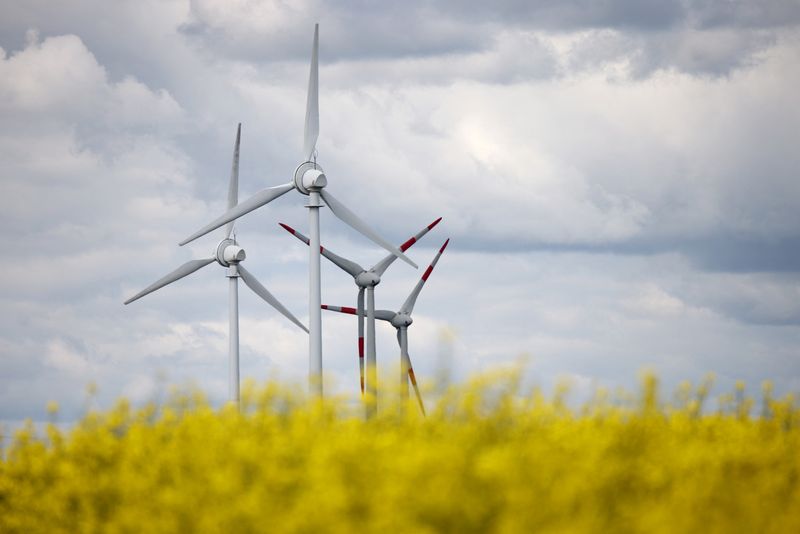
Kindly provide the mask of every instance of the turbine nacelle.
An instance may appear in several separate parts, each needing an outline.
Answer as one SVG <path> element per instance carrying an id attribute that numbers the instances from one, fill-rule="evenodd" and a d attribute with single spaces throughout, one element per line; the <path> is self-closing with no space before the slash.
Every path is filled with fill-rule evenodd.
<path id="1" fill-rule="evenodd" d="M 408 327 L 414 322 L 410 314 L 404 313 L 396 313 L 390 322 L 395 328 Z"/>
<path id="2" fill-rule="evenodd" d="M 296 189 L 303 194 L 308 195 L 311 190 L 319 190 L 323 188 L 328 184 L 323 169 L 314 162 L 306 161 L 296 168 L 293 179 Z"/>
<path id="3" fill-rule="evenodd" d="M 228 238 L 221 241 L 218 245 L 215 255 L 216 261 L 222 266 L 227 267 L 233 264 L 237 264 L 246 258 L 246 254 L 244 250 L 236 244 L 234 240 Z"/>
<path id="4" fill-rule="evenodd" d="M 374 287 L 379 284 L 381 280 L 380 276 L 376 273 L 372 271 L 363 271 L 355 277 L 355 282 L 360 288 Z"/>

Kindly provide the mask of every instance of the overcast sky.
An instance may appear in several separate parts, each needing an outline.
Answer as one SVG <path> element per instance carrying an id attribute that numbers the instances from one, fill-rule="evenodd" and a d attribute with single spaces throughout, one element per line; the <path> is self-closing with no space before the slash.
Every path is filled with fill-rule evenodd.
<path id="1" fill-rule="evenodd" d="M 447 237 L 452 241 L 418 300 L 409 334 L 411 358 L 421 379 L 430 381 L 448 371 L 455 378 L 527 359 L 529 379 L 546 387 L 567 376 L 578 389 L 633 384 L 642 368 L 659 371 L 668 388 L 714 371 L 720 391 L 742 378 L 756 391 L 762 379 L 774 379 L 778 392 L 800 392 L 800 98 L 800 4 L 794 0 L 666 0 L 435 2 L 192 0 L 0 1 L 0 245 L 5 254 L 0 273 L 0 420 L 43 419 L 47 400 L 59 401 L 66 421 L 83 413 L 86 383 L 98 383 L 100 405 L 123 394 L 140 403 L 157 397 L 167 384 L 195 383 L 219 403 L 227 396 L 227 285 L 224 269 L 214 264 L 127 307 L 123 300 L 187 260 L 212 255 L 217 233 L 180 248 L 176 243 L 224 211 L 236 124 L 242 122 L 240 196 L 288 181 L 300 158 L 313 22 L 320 22 L 320 137 L 317 147 L 333 193 L 388 238 L 398 244 L 441 215 L 444 220 L 409 252 L 423 269 Z M 292 192 L 237 223 L 237 237 L 248 254 L 245 266 L 302 320 L 307 322 L 307 249 L 277 226 L 281 221 L 307 232 L 306 197 Z M 307 336 L 243 287 L 240 291 L 243 377 L 305 380 L 308 367 Z M 356 393 L 358 385 L 354 318 L 324 314 L 322 359 L 333 390 Z M 384 252 L 322 210 L 323 245 L 368 267 Z M 422 272 L 396 261 L 376 291 L 377 307 L 397 310 Z M 347 275 L 323 261 L 323 303 L 354 306 L 357 288 Z M 382 370 L 393 373 L 399 359 L 393 328 L 378 324 L 378 357 Z"/>

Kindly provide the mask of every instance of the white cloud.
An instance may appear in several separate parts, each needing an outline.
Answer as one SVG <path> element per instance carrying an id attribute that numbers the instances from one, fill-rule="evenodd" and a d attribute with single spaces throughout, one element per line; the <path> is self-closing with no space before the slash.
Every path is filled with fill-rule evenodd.
<path id="1" fill-rule="evenodd" d="M 59 371 L 62 371 L 74 376 L 85 376 L 92 369 L 85 355 L 71 348 L 61 339 L 51 340 L 47 345 L 46 363 Z"/>
<path id="2" fill-rule="evenodd" d="M 657 318 L 675 316 L 684 313 L 688 311 L 687 307 L 683 301 L 654 284 L 650 283 L 644 285 L 640 290 L 639 294 L 628 300 L 625 303 L 632 313 L 641 316 L 647 316 Z"/>
<path id="3" fill-rule="evenodd" d="M 143 123 L 151 124 L 177 120 L 181 114 L 181 109 L 169 93 L 162 89 L 154 92 L 141 83 L 129 77 L 119 82 L 110 82 L 106 72 L 77 35 L 62 35 L 47 38 L 41 43 L 35 38 L 28 41 L 26 48 L 3 59 L 0 63 L 0 111 L 9 116 L 25 113 L 38 113 L 46 117 L 48 121 L 60 118 L 67 121 L 84 120 L 104 120 L 118 128 Z"/>

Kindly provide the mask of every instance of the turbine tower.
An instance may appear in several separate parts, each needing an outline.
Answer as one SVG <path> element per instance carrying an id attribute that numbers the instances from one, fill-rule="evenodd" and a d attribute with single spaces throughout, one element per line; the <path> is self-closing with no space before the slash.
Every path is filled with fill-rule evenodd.
<path id="1" fill-rule="evenodd" d="M 184 245 L 268 203 L 293 189 L 308 197 L 310 246 L 309 253 L 309 390 L 318 396 L 322 397 L 322 376 L 320 258 L 319 208 L 323 206 L 322 199 L 335 216 L 365 236 L 414 267 L 418 266 L 373 230 L 363 221 L 325 189 L 328 184 L 326 176 L 316 161 L 316 143 L 319 132 L 318 71 L 318 25 L 316 23 L 313 40 L 304 132 L 303 162 L 295 169 L 293 179 L 288 183 L 264 189 L 229 210 L 224 214 L 184 240 L 179 245 Z"/>
<path id="2" fill-rule="evenodd" d="M 408 380 L 412 382 L 421 411 L 425 414 L 424 404 L 418 387 L 408 351 L 408 328 L 413 322 L 411 315 L 419 294 L 449 242 L 447 239 L 399 310 L 395 312 L 387 310 L 375 310 L 374 317 L 392 324 L 397 329 L 397 337 L 401 352 L 401 371 L 400 375 L 401 385 L 401 394 L 404 400 L 408 398 Z M 348 314 L 363 316 L 364 312 L 348 307 L 322 305 L 322 309 Z"/>
<path id="3" fill-rule="evenodd" d="M 374 288 L 381 282 L 381 277 L 388 268 L 397 258 L 394 254 L 390 254 L 369 269 L 365 269 L 355 262 L 337 255 L 325 247 L 320 247 L 320 253 L 327 259 L 351 276 L 359 289 L 357 300 L 358 330 L 358 347 L 360 378 L 360 386 L 362 397 L 365 392 L 364 359 L 364 299 L 366 290 L 367 300 L 366 314 L 367 320 L 367 388 L 368 392 L 367 417 L 374 415 L 377 408 L 377 368 L 376 361 Z M 403 253 L 412 246 L 441 221 L 441 216 L 398 247 Z M 291 227 L 283 223 L 278 224 L 305 244 L 310 245 L 310 239 Z"/>
<path id="4" fill-rule="evenodd" d="M 246 257 L 245 252 L 232 237 L 234 223 L 230 222 L 223 230 L 222 239 L 217 246 L 213 257 L 189 261 L 163 277 L 124 302 L 125 305 L 191 274 L 215 261 L 228 270 L 226 275 L 229 279 L 229 400 L 237 404 L 239 400 L 239 351 L 238 308 L 238 278 L 241 278 L 250 289 L 300 328 L 307 332 L 307 328 L 262 285 L 241 263 Z M 238 124 L 228 194 L 228 209 L 235 207 L 238 201 L 239 152 L 241 132 L 241 124 Z"/>

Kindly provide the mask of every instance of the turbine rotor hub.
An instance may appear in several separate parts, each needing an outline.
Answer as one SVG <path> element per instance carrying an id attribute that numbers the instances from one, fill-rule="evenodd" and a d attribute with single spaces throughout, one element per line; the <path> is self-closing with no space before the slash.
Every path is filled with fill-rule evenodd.
<path id="1" fill-rule="evenodd" d="M 413 322 L 413 320 L 409 314 L 403 313 L 398 313 L 392 318 L 391 323 L 395 328 L 406 327 L 410 326 Z"/>
<path id="2" fill-rule="evenodd" d="M 223 240 L 218 244 L 215 255 L 216 260 L 221 266 L 228 267 L 232 264 L 238 264 L 246 258 L 246 254 L 244 250 L 236 244 L 234 240 L 228 238 Z"/>
<path id="3" fill-rule="evenodd" d="M 380 276 L 376 273 L 371 271 L 364 271 L 357 275 L 355 279 L 356 284 L 360 287 L 365 288 L 370 287 L 374 287 L 379 284 L 381 280 Z"/>
<path id="4" fill-rule="evenodd" d="M 307 196 L 311 190 L 319 190 L 323 188 L 327 185 L 327 179 L 321 167 L 314 162 L 306 161 L 298 166 L 295 171 L 293 179 L 296 189 Z"/>

